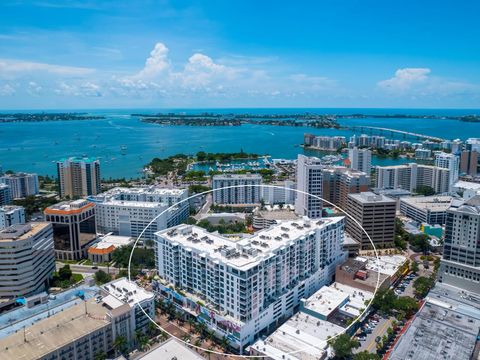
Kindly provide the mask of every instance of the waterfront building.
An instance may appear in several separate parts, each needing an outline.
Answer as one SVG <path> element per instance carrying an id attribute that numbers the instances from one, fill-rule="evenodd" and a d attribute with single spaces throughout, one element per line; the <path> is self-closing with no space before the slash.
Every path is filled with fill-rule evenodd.
<path id="1" fill-rule="evenodd" d="M 45 223 L 31 223 L 27 224 L 15 224 L 0 231 L 0 298 L 14 298 L 32 295 L 45 290 L 48 286 L 50 280 L 55 269 L 55 259 L 53 239 L 53 233 L 51 224 Z"/>
<path id="2" fill-rule="evenodd" d="M 0 183 L 0 206 L 6 205 L 11 203 L 12 199 L 9 186 L 3 183 Z"/>
<path id="3" fill-rule="evenodd" d="M 349 155 L 350 167 L 354 170 L 360 171 L 365 173 L 369 175 L 371 172 L 372 165 L 371 164 L 371 150 L 365 149 L 354 148 L 349 150 Z"/>
<path id="4" fill-rule="evenodd" d="M 453 184 L 458 181 L 459 171 L 459 157 L 453 153 L 435 152 L 435 166 L 449 170 L 449 190 L 447 191 L 452 191 Z"/>
<path id="5" fill-rule="evenodd" d="M 381 189 L 401 189 L 414 192 L 420 187 L 430 187 L 437 193 L 444 193 L 449 191 L 449 186 L 450 170 L 435 166 L 423 165 L 415 163 L 409 163 L 411 164 L 398 165 L 394 166 L 376 167 L 376 188 Z"/>
<path id="6" fill-rule="evenodd" d="M 415 159 L 420 160 L 427 160 L 431 157 L 432 153 L 431 150 L 427 149 L 420 148 L 415 150 Z"/>
<path id="7" fill-rule="evenodd" d="M 460 174 L 464 175 L 468 175 L 474 177 L 476 177 L 478 173 L 479 162 L 479 158 L 478 154 L 480 154 L 476 151 L 470 151 L 466 150 L 461 152 L 460 159 Z"/>
<path id="8" fill-rule="evenodd" d="M 61 198 L 66 197 L 75 198 L 98 194 L 101 190 L 100 161 L 96 159 L 84 157 L 71 157 L 57 161 L 57 172 Z"/>
<path id="9" fill-rule="evenodd" d="M 321 150 L 328 151 L 336 151 L 342 148 L 346 143 L 346 138 L 343 136 L 317 136 L 310 134 L 304 134 L 304 144 Z"/>
<path id="10" fill-rule="evenodd" d="M 39 192 L 39 187 L 38 174 L 22 173 L 9 174 L 5 174 L 0 177 L 0 182 L 9 186 L 10 190 L 10 195 L 12 199 L 22 198 L 33 195 L 37 195 Z"/>
<path id="11" fill-rule="evenodd" d="M 112 261 L 112 255 L 115 250 L 122 247 L 132 245 L 136 239 L 126 236 L 117 236 L 108 234 L 98 238 L 98 240 L 88 248 L 88 259 L 94 263 L 106 263 Z"/>
<path id="12" fill-rule="evenodd" d="M 45 220 L 52 223 L 56 258 L 62 260 L 79 260 L 87 257 L 87 249 L 96 240 L 95 221 L 95 204 L 87 201 L 88 200 L 78 200 L 61 202 L 48 207 L 44 210 Z"/>
<path id="13" fill-rule="evenodd" d="M 20 206 L 14 206 L 8 205 L 10 206 L 6 206 L 0 207 L 0 230 L 17 224 L 25 224 L 25 209 Z"/>
<path id="14" fill-rule="evenodd" d="M 350 169 L 345 167 L 335 166 L 323 167 L 322 175 L 323 185 L 322 183 L 323 198 L 338 206 L 343 209 L 347 209 L 348 199 L 348 194 L 353 193 L 358 193 L 368 191 L 370 184 L 370 176 L 363 172 Z M 327 203 L 325 206 L 329 206 Z"/>
<path id="15" fill-rule="evenodd" d="M 213 204 L 232 205 L 254 205 L 260 203 L 260 198 L 262 179 L 261 175 L 257 174 L 223 174 L 219 175 L 214 175 L 212 179 L 213 197 Z M 232 188 L 221 189 L 226 187 L 230 187 Z"/>
<path id="16" fill-rule="evenodd" d="M 352 217 L 363 227 L 370 237 L 376 247 L 385 248 L 393 246 L 395 230 L 396 201 L 383 195 L 378 195 L 371 192 L 365 192 L 361 193 L 348 195 L 348 201 L 347 210 Z M 358 241 L 361 245 L 361 249 L 372 249 L 371 243 L 364 231 L 351 219 L 347 219 L 346 230 L 354 240 Z"/>
<path id="17" fill-rule="evenodd" d="M 478 294 L 473 294 L 464 290 L 448 285 L 437 283 L 427 296 L 420 309 L 414 316 L 399 339 L 394 344 L 388 359 L 394 360 L 417 359 L 444 359 L 467 360 L 476 358 L 476 345 L 478 345 L 478 334 L 480 326 L 480 310 L 478 306 Z"/>
<path id="18" fill-rule="evenodd" d="M 301 216 L 306 216 L 310 218 L 318 218 L 322 216 L 322 202 L 321 197 L 323 196 L 323 166 L 320 159 L 316 157 L 308 157 L 299 153 L 297 160 L 296 180 L 297 188 L 300 192 L 297 193 L 295 203 L 295 212 Z M 321 199 L 313 197 L 309 195 L 317 196 Z"/>
<path id="19" fill-rule="evenodd" d="M 402 214 L 419 223 L 426 223 L 432 225 L 444 225 L 446 220 L 447 210 L 450 206 L 453 198 L 450 196 L 439 196 L 435 195 L 433 196 L 402 197 L 400 200 L 400 211 Z"/>
<path id="20" fill-rule="evenodd" d="M 188 198 L 188 190 L 184 189 L 178 189 L 162 188 L 155 186 L 124 188 L 120 187 L 114 188 L 108 191 L 95 196 L 88 197 L 88 200 L 96 204 L 96 218 L 97 232 L 101 234 L 106 234 L 111 233 L 122 236 L 138 237 L 151 221 L 153 221 L 151 225 L 146 229 L 142 237 L 144 239 L 153 239 L 156 231 L 179 224 L 189 217 L 189 206 L 188 201 L 184 201 Z M 155 221 L 152 220 L 159 216 Z"/>
<path id="21" fill-rule="evenodd" d="M 319 220 L 307 219 L 292 221 L 283 221 L 276 225 L 258 232 L 254 235 L 240 240 L 208 232 L 202 228 L 190 225 L 182 225 L 155 233 L 157 242 L 156 255 L 158 273 L 161 279 L 155 287 L 160 295 L 173 301 L 180 311 L 195 314 L 198 320 L 206 324 L 220 338 L 225 336 L 233 347 L 241 351 L 246 345 L 250 344 L 261 335 L 273 330 L 285 319 L 293 314 L 301 299 L 309 296 L 325 284 L 329 284 L 335 272 L 336 265 L 344 261 L 346 254 L 342 249 L 343 239 L 343 217 L 332 217 Z"/>
<path id="22" fill-rule="evenodd" d="M 447 211 L 444 242 L 443 256 L 441 260 L 441 265 L 438 278 L 440 282 L 470 291 L 480 295 L 480 195 L 476 195 L 468 200 L 458 199 L 453 200 L 451 206 Z"/>
<path id="23" fill-rule="evenodd" d="M 132 348 L 137 345 L 136 331 L 145 332 L 148 328 L 149 321 L 140 309 L 140 305 L 150 316 L 154 317 L 154 295 L 124 278 L 116 280 L 101 287 L 83 285 L 49 297 L 45 294 L 37 299 L 33 299 L 34 304 L 13 310 L 4 316 L 0 315 L 0 347 L 2 351 L 2 359 L 11 360 L 22 359 L 26 360 L 75 359 L 93 359 L 102 354 L 112 354 L 115 350 L 115 340 L 120 337 L 124 338 L 126 347 Z M 10 321 L 14 318 L 15 322 Z"/>
<path id="24" fill-rule="evenodd" d="M 278 204 L 294 204 L 296 195 L 296 186 L 295 182 L 289 180 L 285 180 L 287 181 L 270 183 L 267 185 L 277 186 L 274 188 L 267 186 L 262 186 L 260 191 L 261 197 L 265 204 L 273 205 Z"/>

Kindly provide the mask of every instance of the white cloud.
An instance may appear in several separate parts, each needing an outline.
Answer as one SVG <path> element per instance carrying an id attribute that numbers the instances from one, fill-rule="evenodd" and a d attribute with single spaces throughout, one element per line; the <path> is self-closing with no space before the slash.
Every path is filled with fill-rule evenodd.
<path id="1" fill-rule="evenodd" d="M 55 65 L 44 63 L 0 59 L 0 75 L 5 74 L 5 75 L 12 74 L 19 74 L 35 72 L 45 72 L 58 75 L 67 76 L 82 76 L 90 74 L 96 70 L 90 68 L 80 67 L 76 67 L 59 65 Z"/>
<path id="2" fill-rule="evenodd" d="M 56 94 L 65 96 L 86 97 L 100 97 L 103 95 L 100 89 L 100 86 L 94 83 L 86 81 L 88 82 L 73 83 L 61 82 L 58 86 L 54 91 Z"/>
<path id="3" fill-rule="evenodd" d="M 428 76 L 432 71 L 428 68 L 402 68 L 404 69 L 399 69 L 395 72 L 395 76 L 389 79 L 381 81 L 378 84 L 379 87 L 390 91 L 396 92 L 400 91 L 400 92 L 408 90 L 414 86 L 424 83 L 428 80 Z"/>
<path id="4" fill-rule="evenodd" d="M 38 95 L 42 93 L 43 89 L 39 84 L 33 81 L 30 81 L 27 86 L 27 92 L 32 95 Z"/>
<path id="5" fill-rule="evenodd" d="M 168 59 L 168 54 L 169 50 L 164 44 L 159 42 L 155 45 L 154 49 L 150 53 L 150 55 L 147 59 L 144 67 L 135 77 L 140 79 L 145 78 L 150 78 L 155 77 L 164 72 L 170 68 L 170 63 Z"/>
<path id="6" fill-rule="evenodd" d="M 15 94 L 16 92 L 16 90 L 9 84 L 5 84 L 0 86 L 0 96 L 10 96 Z"/>

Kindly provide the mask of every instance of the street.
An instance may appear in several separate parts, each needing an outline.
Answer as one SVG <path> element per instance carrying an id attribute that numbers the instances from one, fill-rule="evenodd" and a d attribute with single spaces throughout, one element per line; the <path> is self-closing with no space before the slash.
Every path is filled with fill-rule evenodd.
<path id="1" fill-rule="evenodd" d="M 87 274 L 88 275 L 93 274 L 99 270 L 102 270 L 110 274 L 118 274 L 119 270 L 118 268 L 112 267 L 99 266 L 98 265 L 96 269 L 91 268 L 94 266 L 88 265 L 68 264 L 73 273 Z M 56 270 L 58 271 L 59 269 L 67 264 L 60 262 L 56 262 Z"/>

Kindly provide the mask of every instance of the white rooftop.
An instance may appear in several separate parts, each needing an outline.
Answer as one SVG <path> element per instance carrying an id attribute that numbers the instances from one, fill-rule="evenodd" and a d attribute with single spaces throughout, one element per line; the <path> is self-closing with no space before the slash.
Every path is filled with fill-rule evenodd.
<path id="1" fill-rule="evenodd" d="M 262 230 L 249 237 L 236 241 L 215 233 L 210 233 L 206 230 L 200 227 L 192 225 L 181 225 L 168 229 L 157 232 L 156 235 L 161 237 L 170 242 L 180 244 L 186 248 L 196 252 L 203 256 L 209 256 L 209 257 L 239 268 L 246 268 L 254 266 L 263 258 L 268 257 L 276 250 L 289 245 L 301 238 L 327 226 L 342 221 L 343 217 L 332 217 L 319 220 L 311 220 L 306 218 L 293 221 L 285 221 Z"/>
<path id="2" fill-rule="evenodd" d="M 457 189 L 470 190 L 480 190 L 480 183 L 471 182 L 465 181 L 458 181 L 452 186 Z"/>
<path id="3" fill-rule="evenodd" d="M 99 242 L 98 242 L 91 246 L 93 246 L 98 249 L 108 248 L 113 245 L 117 248 L 118 247 L 127 246 L 131 244 L 134 240 L 134 238 L 127 236 L 120 236 L 109 234 L 106 235 L 102 237 L 101 237 Z"/>
<path id="4" fill-rule="evenodd" d="M 102 196 L 114 196 L 124 194 L 136 194 L 141 195 L 139 194 L 158 195 L 168 195 L 177 196 L 181 195 L 187 191 L 186 189 L 170 188 L 163 188 L 156 186 L 140 186 L 136 187 L 116 187 L 100 194 Z"/>
<path id="5" fill-rule="evenodd" d="M 154 294 L 145 290 L 145 289 L 139 286 L 134 282 L 132 282 L 125 278 L 121 278 L 101 286 L 102 289 L 110 294 L 101 300 L 114 309 L 120 306 L 124 303 L 126 303 L 131 306 L 133 306 L 146 300 L 153 300 Z"/>
<path id="6" fill-rule="evenodd" d="M 144 208 L 148 208 L 152 209 L 155 208 L 162 209 L 167 207 L 167 205 L 163 203 L 154 202 L 140 201 L 127 201 L 121 200 L 109 199 L 101 203 L 103 205 L 124 206 L 131 207 Z"/>
<path id="7" fill-rule="evenodd" d="M 377 257 L 367 257 L 359 256 L 354 259 L 360 261 L 366 262 L 366 268 L 370 270 L 384 274 L 390 276 L 394 275 L 407 259 L 405 256 L 399 255 L 385 255 Z"/>
<path id="8" fill-rule="evenodd" d="M 138 359 L 145 360 L 163 360 L 161 359 L 169 360 L 173 359 L 182 360 L 204 360 L 206 359 L 176 339 L 174 338 L 170 338 L 158 347 Z"/>
<path id="9" fill-rule="evenodd" d="M 329 322 L 317 319 L 302 312 L 299 312 L 292 317 L 265 340 L 260 340 L 252 345 L 253 349 L 273 359 L 298 360 L 315 360 L 323 358 L 327 347 L 327 338 L 335 335 L 344 331 L 344 328 Z"/>
<path id="10" fill-rule="evenodd" d="M 450 206 L 453 198 L 450 196 L 443 196 L 435 195 L 433 196 L 419 196 L 403 197 L 399 200 L 402 202 L 423 210 L 438 211 L 446 211 Z"/>

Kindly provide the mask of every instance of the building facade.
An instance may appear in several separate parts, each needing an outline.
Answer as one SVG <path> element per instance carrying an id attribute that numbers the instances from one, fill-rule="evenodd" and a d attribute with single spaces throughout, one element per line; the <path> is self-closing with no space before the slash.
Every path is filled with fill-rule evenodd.
<path id="1" fill-rule="evenodd" d="M 459 157 L 453 153 L 435 152 L 435 166 L 449 170 L 448 191 L 452 191 L 453 184 L 458 181 L 459 171 Z"/>
<path id="2" fill-rule="evenodd" d="M 48 286 L 50 280 L 55 270 L 55 259 L 53 237 L 53 232 L 51 224 L 45 223 L 29 223 L 31 224 L 13 225 L 0 231 L 0 298 L 14 298 L 32 295 L 45 290 Z"/>
<path id="3" fill-rule="evenodd" d="M 280 204 L 294 204 L 296 195 L 296 185 L 293 181 L 287 180 L 286 181 L 269 184 L 276 187 L 274 188 L 267 186 L 262 186 L 260 191 L 261 197 L 265 204 L 271 205 Z"/>
<path id="4" fill-rule="evenodd" d="M 346 255 L 342 248 L 343 238 L 343 217 L 332 218 L 322 220 L 310 220 L 286 221 L 257 233 L 251 237 L 236 241 L 191 225 L 182 225 L 158 232 L 156 253 L 158 274 L 162 280 L 157 284 L 157 291 L 164 297 L 171 300 L 181 309 L 190 308 L 194 314 L 220 337 L 226 336 L 232 346 L 240 350 L 255 340 L 261 333 L 265 333 L 275 328 L 282 320 L 293 314 L 301 298 L 308 297 L 321 286 L 330 282 L 335 272 L 335 266 L 344 260 Z M 172 291 L 171 285 L 182 291 Z"/>
<path id="5" fill-rule="evenodd" d="M 468 175 L 474 177 L 476 177 L 478 173 L 479 156 L 477 151 L 472 151 L 466 150 L 461 152 L 460 159 L 460 174 L 464 175 Z"/>
<path id="6" fill-rule="evenodd" d="M 9 205 L 11 206 L 6 206 L 0 207 L 0 230 L 17 224 L 25 224 L 26 221 L 25 216 L 25 209 L 20 206 L 13 206 Z"/>
<path id="7" fill-rule="evenodd" d="M 480 194 L 467 200 L 454 200 L 451 206 L 447 211 L 447 216 L 445 230 L 443 256 L 439 273 L 439 281 L 480 295 Z"/>
<path id="8" fill-rule="evenodd" d="M 12 199 L 9 186 L 3 183 L 0 183 L 0 206 L 6 205 L 11 203 Z"/>
<path id="9" fill-rule="evenodd" d="M 143 239 L 154 239 L 154 233 L 167 227 L 178 225 L 189 217 L 188 191 L 185 189 L 169 189 L 150 186 L 149 187 L 115 188 L 96 196 L 91 196 L 87 199 L 96 204 L 96 216 L 97 232 L 101 234 L 115 233 L 115 235 L 138 237 L 146 227 L 142 236 Z M 153 223 L 147 228 L 146 228 L 151 221 Z"/>
<path id="10" fill-rule="evenodd" d="M 99 160 L 91 158 L 84 158 L 70 157 L 72 158 L 63 159 L 57 162 L 57 173 L 61 197 L 79 198 L 100 193 L 101 189 L 100 164 Z"/>
<path id="11" fill-rule="evenodd" d="M 376 247 L 385 248 L 393 246 L 395 230 L 396 201 L 383 195 L 378 195 L 371 192 L 365 192 L 357 194 L 349 194 L 347 210 L 350 215 L 363 227 L 370 237 Z M 371 249 L 372 245 L 364 231 L 353 221 L 347 218 L 346 230 L 354 240 L 358 241 L 361 245 L 361 249 Z"/>
<path id="12" fill-rule="evenodd" d="M 33 195 L 38 195 L 39 189 L 38 174 L 20 173 L 15 174 L 6 174 L 0 177 L 0 182 L 9 186 L 10 190 L 10 195 L 12 199 L 22 198 Z"/>
<path id="13" fill-rule="evenodd" d="M 237 205 L 254 205 L 260 203 L 260 199 L 262 179 L 261 175 L 257 174 L 225 174 L 221 175 L 214 175 L 212 179 L 213 199 L 214 204 Z M 225 187 L 231 187 L 233 188 L 221 189 Z"/>
<path id="14" fill-rule="evenodd" d="M 348 194 L 353 193 L 358 193 L 368 191 L 370 183 L 370 176 L 363 172 L 350 169 L 345 167 L 333 166 L 323 168 L 323 198 L 338 206 L 343 209 L 346 209 L 348 202 Z"/>
<path id="15" fill-rule="evenodd" d="M 372 152 L 368 149 L 360 149 L 355 147 L 355 148 L 349 150 L 349 155 L 350 167 L 354 170 L 360 171 L 370 175 L 372 166 L 371 163 L 371 156 Z"/>
<path id="16" fill-rule="evenodd" d="M 435 166 L 424 165 L 413 163 L 408 164 L 382 167 L 376 167 L 376 188 L 381 189 L 401 189 L 414 192 L 421 187 L 430 187 L 437 193 L 444 193 L 449 192 L 450 170 Z"/>
<path id="17" fill-rule="evenodd" d="M 323 195 L 323 166 L 319 158 L 313 157 L 308 157 L 299 153 L 297 160 L 297 167 L 296 176 L 297 190 L 299 190 L 296 195 L 295 206 L 295 212 L 301 216 L 306 216 L 310 218 L 318 218 L 322 216 L 322 201 L 321 199 Z M 320 198 L 313 197 L 315 196 Z"/>
<path id="18" fill-rule="evenodd" d="M 45 220 L 51 223 L 53 227 L 55 250 L 56 258 L 62 260 L 79 260 L 87 257 L 87 249 L 96 240 L 95 208 L 95 204 L 84 200 L 75 200 L 58 203 L 49 207 L 44 210 Z"/>
<path id="19" fill-rule="evenodd" d="M 449 208 L 453 198 L 449 196 L 418 196 L 416 197 L 404 197 L 400 198 L 400 212 L 404 215 L 414 220 L 419 223 L 426 223 L 432 225 L 444 225 L 446 220 L 447 210 Z"/>

